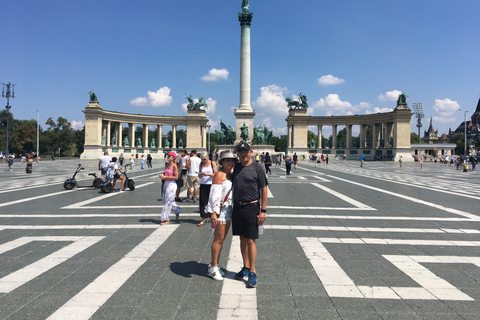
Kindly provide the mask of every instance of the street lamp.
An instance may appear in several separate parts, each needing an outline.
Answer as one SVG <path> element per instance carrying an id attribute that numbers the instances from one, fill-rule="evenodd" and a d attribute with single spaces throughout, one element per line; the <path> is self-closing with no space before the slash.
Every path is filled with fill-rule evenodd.
<path id="1" fill-rule="evenodd" d="M 36 110 L 37 114 L 37 146 L 36 150 L 37 148 L 36 155 L 38 158 L 39 154 L 39 110 Z"/>
<path id="2" fill-rule="evenodd" d="M 418 131 L 418 141 L 419 145 L 421 141 L 420 134 L 420 130 L 422 126 L 422 120 L 421 120 L 424 116 L 423 112 L 423 108 L 422 103 L 412 103 L 413 109 L 414 110 L 416 114 L 416 118 L 418 119 L 417 123 Z"/>
<path id="3" fill-rule="evenodd" d="M 207 125 L 208 131 L 208 154 L 210 154 L 210 131 L 211 125 L 209 124 Z"/>
<path id="4" fill-rule="evenodd" d="M 464 153 L 465 157 L 467 153 L 467 128 L 466 115 L 468 111 L 469 110 L 465 110 L 464 113 Z"/>
<path id="5" fill-rule="evenodd" d="M 9 139 L 9 111 L 11 107 L 9 104 L 9 98 L 11 97 L 12 99 L 15 98 L 14 93 L 14 87 L 15 85 L 9 82 L 7 83 L 2 83 L 3 87 L 2 88 L 2 97 L 6 97 L 7 99 L 7 103 L 6 107 L 7 113 L 7 122 L 6 143 L 6 155 L 8 158 L 9 154 L 9 145 L 8 147 Z M 5 92 L 5 86 L 6 88 L 6 95 Z"/>

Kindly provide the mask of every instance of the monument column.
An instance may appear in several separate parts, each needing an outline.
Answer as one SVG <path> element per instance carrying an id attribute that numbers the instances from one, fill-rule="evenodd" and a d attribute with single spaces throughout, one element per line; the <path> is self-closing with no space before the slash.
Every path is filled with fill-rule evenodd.
<path id="1" fill-rule="evenodd" d="M 243 1 L 242 13 L 239 13 L 238 19 L 239 18 L 241 29 L 241 46 L 240 69 L 240 104 L 238 109 L 236 109 L 234 113 L 236 118 L 236 137 L 235 144 L 241 141 L 241 132 L 240 128 L 244 123 L 248 128 L 248 141 L 250 144 L 253 139 L 254 127 L 254 120 L 255 112 L 252 108 L 250 103 L 251 95 L 251 62 L 250 39 L 250 30 L 253 13 L 249 13 L 249 8 L 248 1 Z"/>
<path id="2" fill-rule="evenodd" d="M 117 147 L 121 146 L 121 134 L 120 127 L 121 129 L 121 124 L 120 122 L 116 122 L 115 125 L 115 137 L 116 141 L 115 146 Z"/>
<path id="3" fill-rule="evenodd" d="M 129 143 L 130 147 L 135 147 L 135 127 L 133 123 L 130 123 L 128 124 L 129 128 Z"/>
<path id="4" fill-rule="evenodd" d="M 331 149 L 337 149 L 337 125 L 332 125 L 332 144 Z"/>
<path id="5" fill-rule="evenodd" d="M 317 149 L 322 149 L 322 125 L 319 125 L 317 126 L 318 130 L 318 145 Z"/>
<path id="6" fill-rule="evenodd" d="M 157 135 L 157 140 L 156 144 L 157 148 L 162 148 L 162 125 L 157 125 L 158 130 Z"/>
<path id="7" fill-rule="evenodd" d="M 176 131 L 177 127 L 176 125 L 172 125 L 172 149 L 176 149 L 177 148 L 176 139 Z"/>
<path id="8" fill-rule="evenodd" d="M 106 145 L 107 147 L 110 146 L 111 136 L 111 121 L 108 121 L 106 122 L 107 126 L 106 141 Z"/>
<path id="9" fill-rule="evenodd" d="M 365 144 L 366 136 L 366 131 L 365 124 L 360 124 L 360 128 L 359 143 L 359 148 L 365 148 L 366 142 Z"/>
<path id="10" fill-rule="evenodd" d="M 143 146 L 144 148 L 148 148 L 148 126 L 147 124 L 143 124 Z"/>
<path id="11" fill-rule="evenodd" d="M 380 133 L 379 126 L 381 126 L 381 124 L 375 123 L 373 124 L 372 125 L 373 139 L 372 144 L 372 148 L 379 148 L 379 135 Z"/>
<path id="12" fill-rule="evenodd" d="M 346 144 L 345 148 L 351 148 L 352 144 L 352 125 L 346 125 Z"/>

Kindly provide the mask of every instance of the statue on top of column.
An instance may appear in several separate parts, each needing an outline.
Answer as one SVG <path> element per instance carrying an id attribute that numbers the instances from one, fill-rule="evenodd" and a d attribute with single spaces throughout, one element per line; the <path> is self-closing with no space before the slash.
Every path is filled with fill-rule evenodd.
<path id="1" fill-rule="evenodd" d="M 403 105 L 407 104 L 406 99 L 409 97 L 405 94 L 407 93 L 403 93 L 399 95 L 397 102 L 397 106 L 403 104 Z"/>
<path id="2" fill-rule="evenodd" d="M 299 101 L 294 101 L 289 97 L 288 96 L 285 100 L 289 109 L 307 109 L 308 107 L 307 100 L 306 96 L 301 93 L 298 95 Z"/>
<path id="3" fill-rule="evenodd" d="M 242 10 L 245 11 L 249 11 L 249 1 L 247 0 L 243 0 L 242 3 Z"/>
<path id="4" fill-rule="evenodd" d="M 94 91 L 92 90 L 89 92 L 88 93 L 90 96 L 90 102 L 97 102 L 98 104 L 98 99 Z"/>
<path id="5" fill-rule="evenodd" d="M 187 105 L 187 109 L 190 110 L 202 110 L 208 109 L 208 105 L 206 102 L 205 98 L 201 97 L 200 96 L 199 102 L 195 103 L 191 95 L 187 96 L 188 95 L 184 94 L 187 100 L 189 101 Z M 203 106 L 203 109 L 202 108 Z"/>

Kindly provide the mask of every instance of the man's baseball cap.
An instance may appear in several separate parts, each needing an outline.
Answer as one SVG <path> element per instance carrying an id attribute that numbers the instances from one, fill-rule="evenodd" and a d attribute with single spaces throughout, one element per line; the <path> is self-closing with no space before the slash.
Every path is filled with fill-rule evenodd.
<path id="1" fill-rule="evenodd" d="M 251 149 L 250 145 L 245 142 L 241 142 L 237 145 L 236 149 L 238 153 L 239 152 L 243 150 L 250 151 Z"/>

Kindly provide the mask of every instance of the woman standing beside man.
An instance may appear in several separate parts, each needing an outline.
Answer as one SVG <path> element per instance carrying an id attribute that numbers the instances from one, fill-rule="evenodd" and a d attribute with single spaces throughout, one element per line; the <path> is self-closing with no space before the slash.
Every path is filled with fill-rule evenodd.
<path id="1" fill-rule="evenodd" d="M 168 163 L 167 161 L 164 173 L 159 175 L 161 179 L 165 181 L 163 188 L 162 198 L 164 203 L 164 207 L 161 214 L 161 225 L 167 225 L 170 221 L 170 215 L 172 208 L 176 216 L 177 221 L 179 217 L 179 214 L 184 210 L 175 203 L 175 198 L 177 187 L 176 181 L 179 175 L 177 167 L 174 161 L 176 157 L 175 152 L 170 152 L 166 154 Z"/>
<path id="2" fill-rule="evenodd" d="M 238 160 L 236 159 L 231 151 L 222 151 L 219 160 L 220 169 L 214 175 L 207 207 L 205 211 L 211 213 L 211 225 L 215 228 L 214 235 L 214 239 L 211 248 L 211 255 L 212 261 L 208 268 L 208 275 L 215 280 L 223 280 L 224 273 L 220 268 L 218 263 L 224 240 L 228 232 L 231 222 L 233 209 L 232 194 L 232 175 L 233 169 Z"/>

